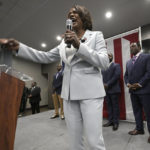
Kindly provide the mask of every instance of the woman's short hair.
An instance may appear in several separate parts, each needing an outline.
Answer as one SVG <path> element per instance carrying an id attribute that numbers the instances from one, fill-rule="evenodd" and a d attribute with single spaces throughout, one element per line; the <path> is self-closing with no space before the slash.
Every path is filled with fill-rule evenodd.
<path id="1" fill-rule="evenodd" d="M 93 26 L 92 25 L 92 21 L 90 13 L 87 9 L 88 8 L 86 8 L 83 6 L 77 5 L 75 5 L 71 8 L 75 8 L 75 9 L 79 15 L 82 21 L 83 25 L 83 29 L 85 30 L 89 29 L 87 30 L 92 30 Z"/>

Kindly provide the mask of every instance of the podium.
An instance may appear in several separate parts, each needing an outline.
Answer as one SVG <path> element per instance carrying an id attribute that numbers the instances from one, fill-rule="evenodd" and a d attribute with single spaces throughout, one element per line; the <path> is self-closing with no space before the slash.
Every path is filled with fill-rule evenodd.
<path id="1" fill-rule="evenodd" d="M 9 69 L 7 68 L 5 72 L 4 72 L 0 70 L 0 150 L 12 150 L 14 149 L 15 131 L 16 133 L 17 118 L 20 106 L 21 99 L 23 91 L 23 89 L 25 85 L 24 81 L 20 80 L 20 77 L 17 75 L 20 75 L 18 71 L 18 74 L 16 74 L 16 72 L 11 69 Z M 17 78 L 18 76 L 19 78 L 19 79 Z M 16 75 L 17 77 L 14 76 Z"/>

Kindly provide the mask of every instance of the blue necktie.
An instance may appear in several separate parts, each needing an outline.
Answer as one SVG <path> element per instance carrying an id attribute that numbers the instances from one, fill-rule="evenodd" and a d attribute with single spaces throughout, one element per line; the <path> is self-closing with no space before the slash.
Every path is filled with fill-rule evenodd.
<path id="1" fill-rule="evenodd" d="M 136 57 L 138 56 L 133 56 L 132 59 L 132 63 L 134 64 L 136 60 Z"/>

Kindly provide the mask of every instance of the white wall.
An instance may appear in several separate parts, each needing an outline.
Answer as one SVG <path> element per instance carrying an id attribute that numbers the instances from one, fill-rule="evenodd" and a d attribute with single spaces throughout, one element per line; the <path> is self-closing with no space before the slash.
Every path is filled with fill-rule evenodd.
<path id="1" fill-rule="evenodd" d="M 12 63 L 13 68 L 30 76 L 34 79 L 34 81 L 36 81 L 38 86 L 40 86 L 41 90 L 41 97 L 42 99 L 40 103 L 40 106 L 44 105 L 48 105 L 48 80 L 42 75 L 41 70 L 41 64 L 34 63 L 30 61 L 25 60 L 21 58 L 14 57 Z M 29 87 L 31 87 L 31 84 L 33 81 L 28 81 L 27 83 L 26 81 L 26 86 Z M 30 107 L 29 100 L 27 103 L 27 108 L 29 108 Z"/>

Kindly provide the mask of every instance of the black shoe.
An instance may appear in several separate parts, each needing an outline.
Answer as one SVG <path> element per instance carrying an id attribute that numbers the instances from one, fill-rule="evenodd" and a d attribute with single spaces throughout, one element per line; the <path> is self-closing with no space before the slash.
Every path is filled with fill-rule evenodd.
<path id="1" fill-rule="evenodd" d="M 102 126 L 105 127 L 113 126 L 113 123 L 109 122 L 107 122 L 107 123 Z"/>
<path id="2" fill-rule="evenodd" d="M 55 114 L 49 119 L 54 119 L 60 116 L 56 114 Z"/>
<path id="3" fill-rule="evenodd" d="M 119 125 L 118 124 L 114 124 L 112 130 L 113 128 L 113 132 L 114 131 L 118 130 Z"/>

